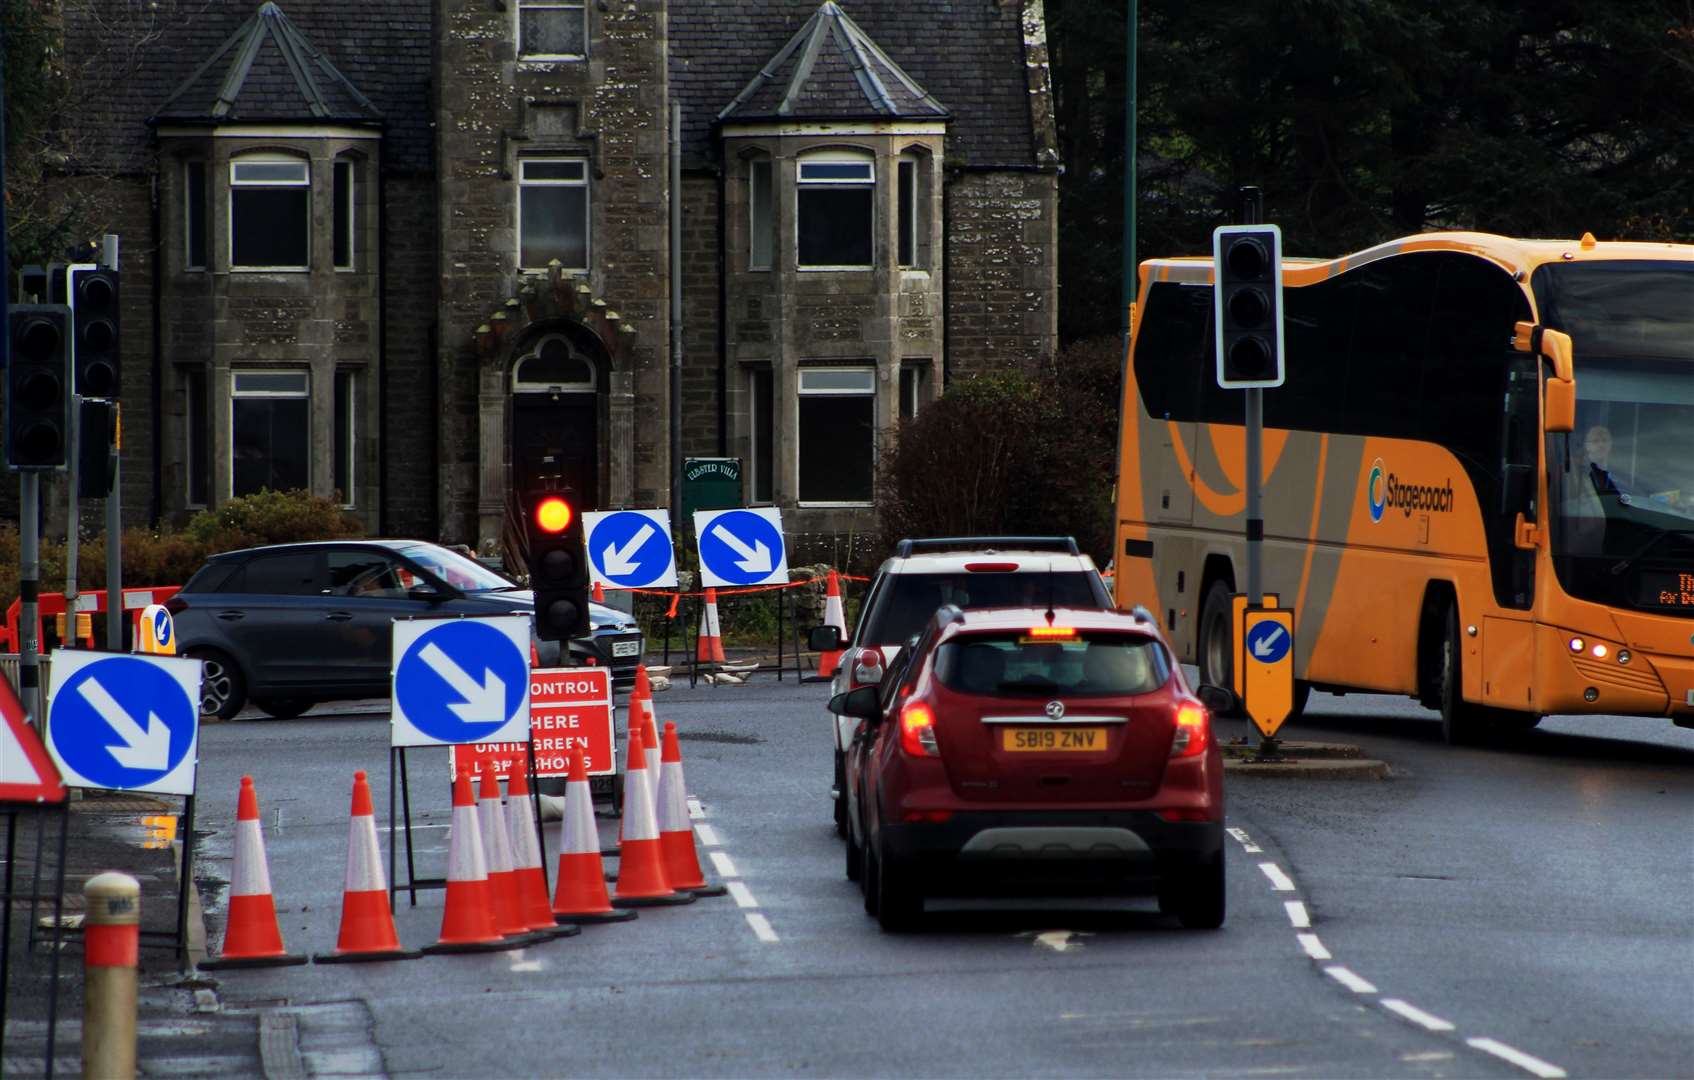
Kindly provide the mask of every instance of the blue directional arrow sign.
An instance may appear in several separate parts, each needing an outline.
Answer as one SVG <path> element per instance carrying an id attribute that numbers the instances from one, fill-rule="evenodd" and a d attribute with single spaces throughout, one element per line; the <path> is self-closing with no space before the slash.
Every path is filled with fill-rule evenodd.
<path id="1" fill-rule="evenodd" d="M 530 731 L 529 692 L 531 617 L 527 614 L 478 618 L 398 620 L 393 623 L 391 746 L 449 745 L 482 742 L 526 742 Z"/>
<path id="2" fill-rule="evenodd" d="M 183 658 L 57 650 L 52 655 L 47 746 L 68 786 L 192 795 L 195 790 L 201 661 Z"/>
<path id="3" fill-rule="evenodd" d="M 1292 634 L 1287 627 L 1276 621 L 1261 621 L 1250 627 L 1245 638 L 1247 655 L 1255 661 L 1266 664 L 1278 664 L 1288 653 L 1292 645 Z"/>
<path id="4" fill-rule="evenodd" d="M 695 511 L 694 518 L 700 561 L 702 583 L 707 586 L 745 586 L 787 581 L 786 553 L 779 510 L 772 507 Z"/>
<path id="5" fill-rule="evenodd" d="M 668 511 L 658 509 L 588 512 L 583 517 L 592 578 L 606 585 L 628 588 L 674 587 L 677 582 L 674 552 Z"/>

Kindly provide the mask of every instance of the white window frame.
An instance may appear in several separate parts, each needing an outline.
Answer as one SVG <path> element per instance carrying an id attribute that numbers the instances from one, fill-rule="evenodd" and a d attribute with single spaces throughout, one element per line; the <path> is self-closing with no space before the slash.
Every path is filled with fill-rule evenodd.
<path id="1" fill-rule="evenodd" d="M 345 221 L 332 224 L 332 228 L 343 225 L 347 232 L 347 262 L 334 264 L 333 269 L 338 272 L 355 272 L 358 265 L 358 235 L 356 227 L 357 217 L 356 211 L 358 183 L 358 172 L 357 163 L 353 158 L 342 157 L 334 159 L 332 165 L 331 209 L 333 213 L 334 187 L 344 168 L 347 176 L 347 203 Z M 332 232 L 331 242 L 332 262 L 334 250 L 334 237 Z"/>
<path id="2" fill-rule="evenodd" d="M 876 193 L 876 169 L 874 156 L 870 152 L 837 149 L 815 151 L 807 154 L 797 161 L 794 203 L 795 236 L 794 241 L 795 265 L 800 272 L 870 271 L 875 269 L 876 235 L 878 215 Z M 804 229 L 801 221 L 800 196 L 805 188 L 843 187 L 866 188 L 871 192 L 871 208 L 868 229 L 871 241 L 869 262 L 862 264 L 809 264 L 801 262 L 799 250 Z M 847 164 L 864 166 L 865 174 L 861 177 L 831 177 L 816 175 L 808 176 L 809 166 L 840 166 Z"/>
<path id="3" fill-rule="evenodd" d="M 234 448 L 234 407 L 238 398 L 304 398 L 308 403 L 308 417 L 311 417 L 311 370 L 306 368 L 241 368 L 231 370 L 225 417 L 225 429 L 229 434 L 228 445 L 231 451 L 226 455 L 225 488 L 233 498 Z M 299 390 L 242 390 L 239 383 L 243 376 L 274 375 L 295 376 L 302 380 L 304 389 Z M 311 491 L 313 456 L 308 439 L 306 489 Z"/>
<path id="4" fill-rule="evenodd" d="M 205 272 L 210 258 L 210 236 L 203 236 L 204 258 L 199 263 L 194 262 L 193 233 L 196 216 L 202 232 L 209 232 L 210 223 L 209 216 L 211 172 L 207 161 L 201 157 L 182 161 L 183 201 L 184 214 L 183 233 L 183 269 L 189 272 Z M 200 171 L 201 203 L 197 215 L 193 197 L 192 172 L 196 167 Z"/>
<path id="5" fill-rule="evenodd" d="M 872 485 L 871 499 L 861 501 L 831 501 L 807 500 L 801 497 L 800 488 L 801 481 L 800 458 L 802 439 L 796 439 L 792 465 L 794 470 L 797 505 L 802 508 L 858 508 L 874 506 L 877 459 L 877 441 L 875 433 L 877 371 L 873 365 L 842 365 L 838 366 L 803 367 L 797 369 L 796 392 L 796 409 L 800 397 L 869 397 L 872 401 L 873 429 L 870 448 Z M 808 376 L 843 375 L 864 375 L 864 387 L 808 387 Z"/>
<path id="6" fill-rule="evenodd" d="M 895 259 L 900 270 L 916 270 L 924 268 L 919 240 L 919 231 L 921 186 L 920 161 L 916 154 L 900 154 L 896 167 L 896 216 L 897 228 L 901 224 L 900 219 L 906 208 L 902 202 L 900 180 L 909 173 L 911 205 L 908 219 L 904 223 L 904 235 L 896 237 Z M 911 257 L 909 261 L 901 261 L 899 257 L 901 241 L 905 242 Z"/>
<path id="7" fill-rule="evenodd" d="M 513 41 L 517 46 L 519 62 L 563 62 L 580 61 L 586 59 L 588 43 L 588 23 L 587 4 L 582 0 L 518 0 L 514 7 Z M 583 32 L 583 52 L 574 54 L 530 54 L 522 52 L 522 19 L 524 11 L 532 9 L 574 10 L 580 12 Z"/>
<path id="8" fill-rule="evenodd" d="M 511 378 L 513 393 L 539 392 L 544 393 L 593 393 L 598 389 L 596 365 L 572 346 L 569 338 L 561 334 L 548 334 L 537 341 L 533 347 L 513 364 Z M 572 359 L 581 363 L 587 368 L 589 376 L 588 381 L 562 384 L 525 381 L 519 379 L 524 367 L 531 361 L 539 359 L 542 349 L 552 340 L 561 341 Z"/>
<path id="9" fill-rule="evenodd" d="M 258 153 L 231 159 L 229 174 L 231 193 L 226 205 L 229 265 L 232 272 L 309 272 L 312 248 L 311 223 L 313 218 L 311 172 L 310 161 L 290 155 Z M 304 264 L 271 266 L 236 264 L 235 259 L 235 190 L 242 187 L 257 188 L 286 188 L 303 187 L 307 193 L 306 236 L 306 260 Z M 298 167 L 302 172 L 302 180 L 241 180 L 238 172 L 243 165 L 262 165 L 286 164 Z"/>
<path id="10" fill-rule="evenodd" d="M 746 493 L 750 505 L 771 505 L 775 503 L 777 494 L 774 475 L 769 477 L 770 499 L 761 499 L 758 494 L 760 473 L 759 465 L 761 453 L 759 406 L 760 400 L 758 385 L 761 378 L 769 381 L 771 388 L 769 406 L 773 414 L 766 418 L 771 427 L 770 445 L 764 448 L 769 457 L 771 473 L 775 474 L 777 434 L 778 425 L 774 413 L 776 402 L 776 380 L 773 365 L 765 364 L 748 364 L 745 370 L 747 380 L 748 452 Z"/>
<path id="11" fill-rule="evenodd" d="M 526 187 L 582 187 L 585 191 L 583 206 L 583 236 L 584 266 L 561 266 L 564 272 L 580 272 L 589 270 L 592 260 L 592 191 L 589 175 L 589 164 L 587 158 L 578 156 L 520 158 L 518 162 L 517 183 L 517 227 L 515 231 L 515 258 L 520 272 L 537 273 L 546 271 L 546 266 L 528 266 L 523 263 L 523 200 Z M 530 179 L 526 177 L 527 167 L 536 164 L 575 164 L 581 167 L 581 179 Z"/>
<path id="12" fill-rule="evenodd" d="M 903 361 L 900 370 L 901 381 L 898 414 L 901 419 L 917 419 L 930 402 L 930 395 L 926 393 L 933 369 L 933 362 L 927 358 Z M 911 374 L 909 401 L 907 391 L 906 378 L 907 374 Z M 910 415 L 905 414 L 909 405 Z"/>
<path id="13" fill-rule="evenodd" d="M 774 268 L 776 244 L 775 162 L 769 156 L 760 156 L 749 160 L 748 177 L 748 271 L 769 271 Z M 764 199 L 762 221 L 760 210 L 761 172 Z M 761 237 L 764 245 L 762 260 L 759 252 Z"/>

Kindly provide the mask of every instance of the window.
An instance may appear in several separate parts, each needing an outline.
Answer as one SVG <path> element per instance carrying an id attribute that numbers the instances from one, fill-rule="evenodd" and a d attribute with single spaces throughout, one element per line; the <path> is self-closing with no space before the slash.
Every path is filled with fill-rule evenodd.
<path id="1" fill-rule="evenodd" d="M 248 157 L 231 162 L 230 223 L 230 258 L 232 267 L 245 268 L 303 270 L 309 268 L 310 186 L 308 163 L 300 159 L 276 157 Z"/>
<path id="2" fill-rule="evenodd" d="M 867 368 L 807 368 L 799 371 L 799 442 L 798 451 L 799 501 L 808 504 L 865 505 L 872 501 L 875 446 L 875 370 Z"/>
<path id="3" fill-rule="evenodd" d="M 769 270 L 772 265 L 774 224 L 773 205 L 773 164 L 768 158 L 750 162 L 749 174 L 749 270 Z"/>
<path id="4" fill-rule="evenodd" d="M 531 354 L 520 359 L 513 369 L 513 392 L 535 391 L 552 392 L 567 390 L 575 392 L 592 391 L 596 388 L 596 375 L 593 365 L 573 348 L 563 335 L 553 334 L 540 339 Z"/>
<path id="5" fill-rule="evenodd" d="M 340 158 L 333 163 L 333 266 L 339 270 L 350 270 L 354 268 L 355 219 L 354 214 L 354 190 L 355 178 L 354 161 Z"/>
<path id="6" fill-rule="evenodd" d="M 773 455 L 774 419 L 773 371 L 768 367 L 755 367 L 748 371 L 750 412 L 750 489 L 754 503 L 773 503 L 774 459 Z"/>
<path id="7" fill-rule="evenodd" d="M 342 369 L 335 372 L 334 397 L 334 477 L 343 507 L 352 508 L 356 503 L 355 468 L 356 398 L 356 370 Z"/>
<path id="8" fill-rule="evenodd" d="M 231 373 L 232 494 L 239 497 L 265 490 L 283 491 L 309 488 L 310 374 L 305 371 L 237 371 Z"/>
<path id="9" fill-rule="evenodd" d="M 587 24 L 585 4 L 579 0 L 520 0 L 518 7 L 519 56 L 524 59 L 579 59 L 587 54 Z"/>
<path id="10" fill-rule="evenodd" d="M 810 157 L 798 163 L 797 215 L 798 261 L 800 267 L 862 269 L 872 266 L 875 186 L 874 165 L 868 156 L 837 153 Z"/>
<path id="11" fill-rule="evenodd" d="M 352 549 L 331 551 L 327 555 L 328 591 L 337 596 L 396 599 L 406 597 L 407 593 L 400 567 L 394 560 L 378 552 Z"/>
<path id="12" fill-rule="evenodd" d="M 207 232 L 207 208 L 206 163 L 202 161 L 189 161 L 184 163 L 185 270 L 206 270 L 208 249 Z"/>
<path id="13" fill-rule="evenodd" d="M 904 268 L 916 266 L 917 238 L 917 162 L 915 158 L 904 156 L 898 161 L 898 265 Z"/>
<path id="14" fill-rule="evenodd" d="M 929 361 L 903 364 L 900 375 L 900 417 L 904 420 L 911 420 L 916 418 L 922 408 L 930 399 L 929 381 L 931 368 Z"/>
<path id="15" fill-rule="evenodd" d="M 185 446 L 186 499 L 188 507 L 203 507 L 207 505 L 207 462 L 209 458 L 209 417 L 208 376 L 205 367 L 195 367 L 185 373 L 186 393 Z"/>
<path id="16" fill-rule="evenodd" d="M 326 586 L 323 558 L 320 552 L 305 551 L 272 554 L 255 557 L 246 564 L 242 583 L 236 588 L 243 593 L 261 595 L 321 595 Z"/>
<path id="17" fill-rule="evenodd" d="M 519 161 L 520 268 L 545 269 L 554 258 L 567 270 L 588 269 L 588 192 L 587 161 L 582 159 L 530 159 Z"/>

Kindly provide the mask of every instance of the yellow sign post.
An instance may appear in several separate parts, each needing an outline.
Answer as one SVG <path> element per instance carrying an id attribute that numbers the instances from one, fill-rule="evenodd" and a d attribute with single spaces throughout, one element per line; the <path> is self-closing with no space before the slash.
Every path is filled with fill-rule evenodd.
<path id="1" fill-rule="evenodd" d="M 1240 658 L 1244 703 L 1248 715 L 1265 739 L 1271 739 L 1292 711 L 1294 696 L 1294 612 L 1287 608 L 1246 608 L 1244 614 Z"/>
<path id="2" fill-rule="evenodd" d="M 174 621 L 168 609 L 162 605 L 154 604 L 144 608 L 139 621 L 139 634 L 136 651 L 149 654 L 173 655 L 177 652 L 174 631 Z"/>
<path id="3" fill-rule="evenodd" d="M 1238 643 L 1243 640 L 1244 628 L 1244 614 L 1249 604 L 1248 594 L 1243 593 L 1231 594 L 1232 628 L 1231 641 Z M 1231 678 L 1233 689 L 1238 698 L 1244 698 L 1245 694 L 1243 682 L 1243 665 L 1239 662 L 1232 665 Z M 1263 592 L 1261 608 L 1276 608 L 1279 603 L 1279 594 L 1271 592 Z"/>

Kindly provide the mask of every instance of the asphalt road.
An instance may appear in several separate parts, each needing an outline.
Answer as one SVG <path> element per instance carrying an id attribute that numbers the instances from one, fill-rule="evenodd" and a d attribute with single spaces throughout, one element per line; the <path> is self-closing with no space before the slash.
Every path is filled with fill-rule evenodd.
<path id="1" fill-rule="evenodd" d="M 1694 733 L 1639 719 L 1554 720 L 1507 749 L 1443 747 L 1433 716 L 1396 699 L 1315 695 L 1311 716 L 1284 734 L 1357 743 L 1395 770 L 1387 782 L 1229 781 L 1229 920 L 1220 932 L 1183 932 L 1150 903 L 959 903 L 933 912 L 924 933 L 890 937 L 863 913 L 828 817 L 829 736 L 822 708 L 828 688 L 762 678 L 747 687 L 678 689 L 657 696 L 659 719 L 678 722 L 707 877 L 738 884 L 733 893 L 517 952 L 388 963 L 218 972 L 225 1008 L 258 1012 L 311 1074 L 333 1071 L 443 1076 L 640 1075 L 1000 1076 L 1038 1075 L 1403 1077 L 1694 1076 L 1694 783 Z M 201 731 L 200 876 L 226 879 L 239 775 L 255 776 L 284 936 L 296 952 L 332 949 L 338 925 L 352 769 L 369 770 L 387 850 L 388 759 L 385 715 L 318 716 L 291 721 L 235 721 Z M 411 781 L 420 875 L 440 875 L 446 858 L 446 752 L 412 753 Z M 443 894 L 431 892 L 397 916 L 404 944 L 425 945 L 438 933 Z M 214 885 L 205 896 L 216 922 L 225 903 Z"/>

